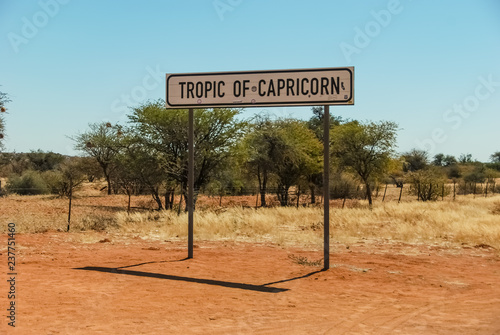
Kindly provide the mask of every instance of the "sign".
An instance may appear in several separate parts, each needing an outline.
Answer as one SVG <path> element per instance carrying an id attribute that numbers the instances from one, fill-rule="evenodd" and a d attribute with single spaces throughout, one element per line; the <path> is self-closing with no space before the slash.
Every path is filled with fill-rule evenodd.
<path id="1" fill-rule="evenodd" d="M 302 106 L 323 105 L 354 105 L 354 67 L 338 68 L 259 71 L 204 73 L 180 74 L 166 74 L 166 108 L 244 107 Z"/>

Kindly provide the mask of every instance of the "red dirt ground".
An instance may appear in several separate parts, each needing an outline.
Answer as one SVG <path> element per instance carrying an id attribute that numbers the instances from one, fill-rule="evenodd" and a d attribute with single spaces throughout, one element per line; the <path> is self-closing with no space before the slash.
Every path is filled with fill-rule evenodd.
<path id="1" fill-rule="evenodd" d="M 320 267 L 299 265 L 290 258 L 291 254 L 317 261 L 322 255 L 322 251 L 305 251 L 268 245 L 225 242 L 200 242 L 195 249 L 195 259 L 185 260 L 185 243 L 149 241 L 95 233 L 84 243 L 84 234 L 48 232 L 43 234 L 21 234 L 17 236 L 17 316 L 15 329 L 7 326 L 7 270 L 6 235 L 2 236 L 0 245 L 2 274 L 0 286 L 1 334 L 277 334 L 500 334 L 500 258 L 497 250 L 481 248 L 443 249 L 434 247 L 360 241 L 348 248 L 339 244 L 332 245 L 331 269 L 323 272 Z M 98 239 L 110 241 L 99 244 Z"/>

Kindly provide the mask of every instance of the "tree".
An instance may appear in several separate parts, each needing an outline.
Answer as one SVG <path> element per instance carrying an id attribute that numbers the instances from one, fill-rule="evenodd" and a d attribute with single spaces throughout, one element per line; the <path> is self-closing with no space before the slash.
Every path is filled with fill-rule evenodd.
<path id="1" fill-rule="evenodd" d="M 112 125 L 109 123 L 104 122 L 100 123 L 89 124 L 89 129 L 88 131 L 71 138 L 75 143 L 75 149 L 76 149 L 85 153 L 96 160 L 102 168 L 103 174 L 107 181 L 108 195 L 112 193 L 111 177 L 114 167 L 113 163 L 118 151 L 119 141 L 118 137 L 122 131 L 122 127 L 119 125 Z"/>
<path id="2" fill-rule="evenodd" d="M 468 153 L 469 154 L 461 154 L 458 159 L 459 163 L 463 164 L 472 163 L 473 161 L 472 154 Z"/>
<path id="3" fill-rule="evenodd" d="M 492 163 L 500 163 L 500 151 L 498 151 L 494 153 L 490 156 L 490 159 Z"/>
<path id="4" fill-rule="evenodd" d="M 272 154 L 273 167 L 272 171 L 275 175 L 277 180 L 277 193 L 281 206 L 288 206 L 288 200 L 289 188 L 293 185 L 297 185 L 300 178 L 306 178 L 308 176 L 320 173 L 322 168 L 322 148 L 321 144 L 314 134 L 307 126 L 304 122 L 292 119 L 284 119 L 282 120 L 277 120 L 278 134 L 275 150 Z"/>
<path id="5" fill-rule="evenodd" d="M 68 158 L 59 165 L 59 170 L 61 174 L 61 182 L 60 186 L 61 190 L 61 194 L 63 194 L 67 196 L 69 200 L 68 208 L 67 231 L 70 231 L 71 215 L 73 191 L 83 183 L 85 179 L 85 175 L 82 170 L 82 163 L 79 158 Z"/>
<path id="6" fill-rule="evenodd" d="M 419 170 L 410 172 L 407 177 L 408 182 L 411 183 L 410 194 L 417 195 L 417 198 L 422 201 L 426 201 L 437 200 L 439 196 L 443 196 L 448 194 L 449 190 L 444 187 L 446 180 L 442 170 L 436 167 L 431 166 L 424 169 L 419 169 Z"/>
<path id="7" fill-rule="evenodd" d="M 414 172 L 423 169 L 427 167 L 429 163 L 428 153 L 426 151 L 417 149 L 413 149 L 403 154 L 402 157 L 404 159 L 403 170 L 406 172 Z"/>
<path id="8" fill-rule="evenodd" d="M 457 163 L 457 161 L 455 157 L 451 155 L 445 155 L 443 159 L 443 166 L 447 167 L 458 164 Z"/>
<path id="9" fill-rule="evenodd" d="M 181 186 L 183 194 L 187 195 L 188 159 L 188 111 L 181 109 L 166 109 L 163 99 L 153 102 L 149 102 L 134 109 L 129 118 L 138 135 L 142 139 L 142 143 L 150 152 L 158 157 L 161 167 L 166 174 L 167 182 L 174 181 Z M 213 174 L 230 154 L 230 150 L 239 140 L 247 122 L 237 120 L 236 116 L 240 111 L 236 109 L 224 108 L 215 108 L 213 109 L 196 109 L 195 114 L 195 129 L 194 133 L 195 159 L 195 176 L 194 185 L 195 193 L 209 182 Z"/>
<path id="10" fill-rule="evenodd" d="M 394 122 L 382 122 L 376 123 L 372 122 L 365 124 L 354 121 L 336 127 L 332 133 L 332 154 L 334 159 L 341 168 L 347 168 L 354 171 L 365 185 L 366 193 L 370 207 L 372 206 L 371 183 L 374 179 L 381 176 L 385 172 L 395 145 L 397 126 Z"/>
<path id="11" fill-rule="evenodd" d="M 249 173 L 256 176 L 258 180 L 259 191 L 261 198 L 261 207 L 267 207 L 266 196 L 268 181 L 273 168 L 273 163 L 272 156 L 275 149 L 278 135 L 276 127 L 272 120 L 267 116 L 261 116 L 263 115 L 257 117 L 255 121 L 251 125 L 250 130 L 243 139 L 241 146 Z"/>
<path id="12" fill-rule="evenodd" d="M 5 123 L 4 118 L 2 114 L 6 112 L 7 108 L 6 110 L 5 104 L 6 104 L 11 101 L 6 93 L 0 92 L 0 149 L 3 149 L 3 143 L 5 127 Z"/>
<path id="13" fill-rule="evenodd" d="M 64 155 L 52 152 L 43 152 L 42 150 L 32 151 L 26 154 L 31 163 L 33 170 L 44 172 L 44 171 L 53 170 L 57 167 L 57 165 L 64 161 L 65 157 Z"/>
<path id="14" fill-rule="evenodd" d="M 324 106 L 316 106 L 311 109 L 313 115 L 307 122 L 308 128 L 312 130 L 318 139 L 323 143 L 323 134 L 324 112 Z M 344 123 L 344 120 L 340 117 L 335 116 L 330 114 L 330 127 L 334 127 Z"/>
<path id="15" fill-rule="evenodd" d="M 322 145 L 323 143 L 323 136 L 324 110 L 324 106 L 316 106 L 311 109 L 313 115 L 307 122 L 308 128 L 312 130 Z M 316 202 L 315 195 L 317 188 L 322 187 L 323 183 L 323 175 L 321 171 L 317 172 L 307 176 L 307 181 L 309 188 L 311 196 L 311 204 L 314 204 Z M 331 129 L 345 122 L 342 118 L 334 115 L 330 114 L 330 129 Z"/>

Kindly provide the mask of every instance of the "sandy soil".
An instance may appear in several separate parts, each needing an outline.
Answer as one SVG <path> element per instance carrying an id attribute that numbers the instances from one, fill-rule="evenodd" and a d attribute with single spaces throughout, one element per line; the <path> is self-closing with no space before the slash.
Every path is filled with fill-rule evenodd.
<path id="1" fill-rule="evenodd" d="M 471 247 L 456 249 L 362 241 L 350 246 L 332 244 L 331 270 L 321 271 L 321 267 L 298 265 L 289 255 L 316 260 L 322 257 L 322 251 L 304 251 L 274 246 L 227 242 L 201 242 L 196 245 L 194 259 L 185 260 L 186 252 L 183 242 L 153 241 L 94 233 L 65 233 L 49 232 L 42 234 L 21 234 L 17 236 L 17 317 L 15 329 L 7 326 L 7 274 L 6 236 L 2 235 L 0 247 L 1 259 L 0 307 L 2 311 L 0 334 L 284 334 L 500 334 L 500 259 L 498 251 L 489 248 Z"/>

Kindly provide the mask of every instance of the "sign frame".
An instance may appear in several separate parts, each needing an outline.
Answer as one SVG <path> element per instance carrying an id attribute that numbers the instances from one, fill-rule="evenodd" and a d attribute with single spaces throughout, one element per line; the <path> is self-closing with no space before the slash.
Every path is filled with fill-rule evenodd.
<path id="1" fill-rule="evenodd" d="M 324 160 L 323 179 L 323 198 L 324 230 L 323 234 L 324 244 L 323 270 L 328 270 L 330 266 L 330 216 L 329 169 L 330 151 L 329 145 L 330 115 L 330 105 L 354 105 L 354 67 L 323 68 L 288 70 L 248 71 L 193 73 L 166 74 L 166 109 L 188 109 L 188 209 L 188 260 L 194 257 L 193 251 L 194 247 L 194 175 L 194 109 L 223 107 L 226 108 L 269 107 L 296 106 L 324 106 L 323 127 L 324 134 L 323 147 Z M 324 72 L 328 71 L 349 71 L 349 98 L 338 100 L 327 99 L 321 100 L 293 101 L 277 101 L 255 102 L 250 104 L 242 102 L 241 103 L 235 102 L 230 103 L 226 102 L 205 104 L 203 102 L 195 104 L 171 104 L 169 100 L 169 79 L 179 77 L 229 76 L 242 75 L 293 73 L 318 72 Z M 335 87 L 337 92 L 339 92 L 340 81 L 339 77 L 335 86 L 332 78 L 331 91 Z M 186 82 L 186 95 L 190 94 Z M 324 89 L 322 76 L 321 89 Z M 193 89 L 191 87 L 191 92 L 194 99 Z M 259 83 L 259 95 L 260 93 L 260 81 Z M 299 79 L 296 80 L 298 85 Z"/>
<path id="2" fill-rule="evenodd" d="M 245 71 L 211 72 L 193 73 L 178 73 L 166 74 L 166 108 L 178 109 L 195 108 L 235 108 L 268 107 L 301 106 L 327 105 L 354 105 L 354 66 L 348 67 L 323 68 L 303 69 L 273 70 Z M 349 89 L 347 98 L 334 99 L 333 95 L 313 94 L 318 99 L 306 99 L 298 101 L 286 101 L 286 97 L 276 97 L 275 101 L 245 101 L 233 98 L 225 98 L 225 100 L 220 102 L 204 102 L 201 97 L 194 97 L 194 93 L 192 99 L 197 99 L 196 103 L 178 103 L 173 96 L 174 91 L 170 86 L 171 82 L 179 78 L 184 78 L 187 80 L 191 78 L 205 78 L 205 82 L 212 83 L 215 77 L 222 81 L 225 78 L 239 76 L 241 80 L 260 75 L 298 75 L 310 73 L 326 74 L 335 72 L 342 72 L 347 73 L 349 77 L 348 81 Z M 301 78 L 308 78 L 304 76 Z M 256 88 L 255 85 L 252 89 Z"/>

